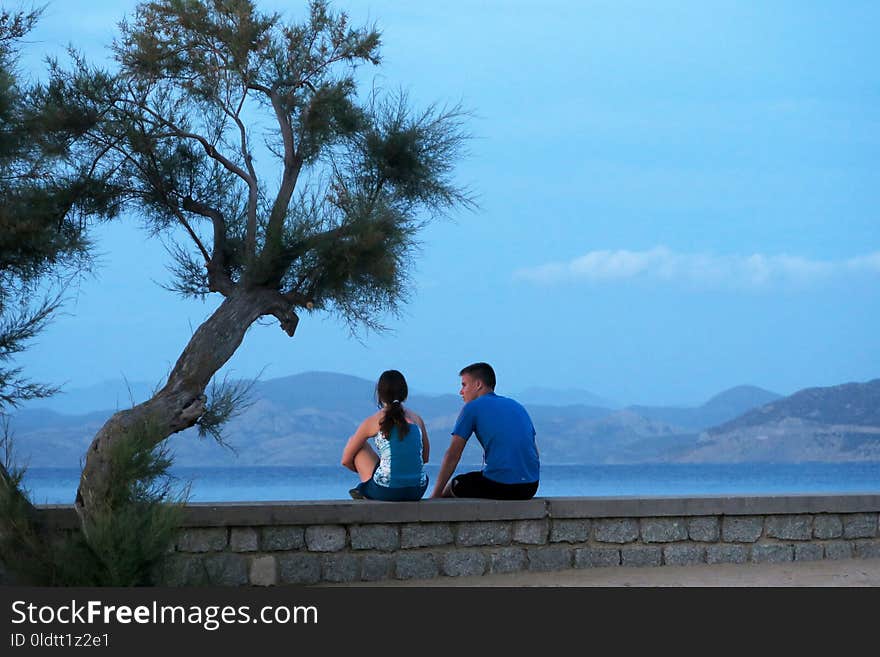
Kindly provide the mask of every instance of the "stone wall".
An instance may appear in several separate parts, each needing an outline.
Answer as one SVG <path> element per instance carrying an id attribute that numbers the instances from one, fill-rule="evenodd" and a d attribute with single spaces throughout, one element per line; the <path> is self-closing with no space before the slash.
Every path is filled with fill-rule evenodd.
<path id="1" fill-rule="evenodd" d="M 162 579 L 169 585 L 262 586 L 420 578 L 615 566 L 647 566 L 792 561 L 880 557 L 880 495 L 798 495 L 758 497 L 608 498 L 540 498 L 527 501 L 445 500 L 393 503 L 366 501 L 192 504 Z M 47 521 L 60 529 L 77 525 L 72 507 L 42 506 Z"/>

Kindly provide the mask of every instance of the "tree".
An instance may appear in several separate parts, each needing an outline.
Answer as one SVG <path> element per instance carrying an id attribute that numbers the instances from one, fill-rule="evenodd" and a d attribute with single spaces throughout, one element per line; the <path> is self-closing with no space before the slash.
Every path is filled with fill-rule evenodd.
<path id="1" fill-rule="evenodd" d="M 100 544 L 96 549 L 76 539 L 61 543 L 47 535 L 21 485 L 24 472 L 13 461 L 7 410 L 25 400 L 49 396 L 57 390 L 53 386 L 30 381 L 11 362 L 42 329 L 60 305 L 67 281 L 90 265 L 89 243 L 86 236 L 89 221 L 114 214 L 113 200 L 95 174 L 97 161 L 88 159 L 91 149 L 78 149 L 79 138 L 99 120 L 97 114 L 72 113 L 47 101 L 43 88 L 25 81 L 16 68 L 21 41 L 33 28 L 41 12 L 11 12 L 0 9 L 0 562 L 15 554 L 14 563 L 0 563 L 0 570 L 13 569 L 27 581 L 45 583 L 69 582 L 92 583 L 96 581 L 129 582 L 144 575 L 130 566 L 123 577 L 107 577 L 127 564 L 150 566 L 161 559 L 178 508 L 162 504 L 168 496 L 163 490 L 138 488 L 145 480 L 149 486 L 167 467 L 162 455 L 131 441 L 122 444 L 128 451 L 115 450 L 113 457 L 123 472 L 111 484 L 112 502 L 120 512 L 116 524 L 105 521 L 95 525 Z M 138 522 L 150 522 L 156 544 L 143 541 L 109 545 L 110 538 L 132 533 Z M 93 564 L 81 571 L 70 568 L 74 564 Z M 125 553 L 123 548 L 134 545 L 140 551 Z M 76 579 L 86 572 L 87 580 Z M 74 550 L 79 558 L 71 559 Z"/>
<path id="2" fill-rule="evenodd" d="M 21 41 L 34 28 L 41 11 L 11 12 L 4 9 L 0 11 L 0 421 L 3 427 L 0 443 L 8 448 L 7 409 L 29 399 L 49 396 L 57 390 L 53 386 L 29 381 L 11 362 L 45 326 L 61 303 L 66 282 L 90 266 L 90 245 L 86 236 L 88 221 L 112 215 L 112 198 L 104 194 L 103 182 L 95 177 L 95 166 L 76 145 L 84 132 L 93 126 L 98 117 L 93 114 L 70 113 L 44 103 L 45 97 L 40 87 L 23 80 L 16 67 Z M 0 463 L 0 478 L 7 486 L 12 480 L 5 463 Z"/>
<path id="3" fill-rule="evenodd" d="M 206 411 L 206 386 L 237 349 L 249 327 L 262 316 L 273 316 L 288 335 L 293 336 L 302 313 L 329 312 L 347 321 L 352 330 L 384 328 L 376 322 L 377 311 L 396 312 L 406 297 L 407 270 L 418 230 L 439 214 L 473 204 L 467 192 L 454 184 L 451 171 L 467 137 L 460 107 L 411 110 L 405 94 L 385 95 L 375 91 L 358 95 L 357 66 L 379 64 L 380 35 L 374 28 L 352 28 L 345 13 L 334 13 L 323 0 L 312 0 L 304 22 L 284 25 L 278 15 L 262 15 L 249 0 L 159 0 L 140 4 L 113 47 L 118 69 L 112 76 L 90 68 L 79 58 L 74 72 L 55 66 L 45 101 L 103 119 L 86 134 L 91 149 L 86 160 L 99 163 L 99 174 L 122 206 L 137 211 L 153 231 L 172 241 L 174 290 L 188 296 L 221 295 L 220 307 L 193 333 L 161 389 L 148 401 L 113 415 L 97 433 L 88 451 L 75 503 L 82 518 L 98 512 L 108 492 L 110 446 L 146 422 L 157 428 L 156 442 L 196 424 L 207 430 L 217 415 Z"/>
<path id="4" fill-rule="evenodd" d="M 73 123 L 63 116 L 45 114 L 35 94 L 35 88 L 21 82 L 16 68 L 19 42 L 34 27 L 40 11 L 12 13 L 2 9 L 0 13 L 0 360 L 0 413 L 24 400 L 48 396 L 56 390 L 51 386 L 32 382 L 23 376 L 20 368 L 6 366 L 45 325 L 62 300 L 59 292 L 39 294 L 50 278 L 60 281 L 89 265 L 88 243 L 85 237 L 86 219 L 95 208 L 89 195 L 95 190 L 81 168 L 72 165 L 68 158 L 72 144 L 91 119 L 79 116 Z"/>

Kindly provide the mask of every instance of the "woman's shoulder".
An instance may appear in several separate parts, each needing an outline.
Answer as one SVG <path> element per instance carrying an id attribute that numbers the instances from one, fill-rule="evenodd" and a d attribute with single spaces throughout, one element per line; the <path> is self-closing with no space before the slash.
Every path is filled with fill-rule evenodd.
<path id="1" fill-rule="evenodd" d="M 366 418 L 363 422 L 364 425 L 377 427 L 380 423 L 384 416 L 384 409 L 381 409 Z"/>
<path id="2" fill-rule="evenodd" d="M 423 425 L 424 423 L 420 415 L 410 409 L 407 408 L 405 412 L 406 418 L 408 422 L 413 423 L 419 425 Z"/>

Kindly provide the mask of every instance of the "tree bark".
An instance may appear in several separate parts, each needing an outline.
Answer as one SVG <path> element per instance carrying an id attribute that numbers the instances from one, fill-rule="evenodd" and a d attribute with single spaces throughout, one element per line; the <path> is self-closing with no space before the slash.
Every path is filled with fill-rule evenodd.
<path id="1" fill-rule="evenodd" d="M 116 412 L 99 430 L 88 449 L 75 502 L 77 512 L 84 527 L 89 516 L 100 509 L 108 497 L 111 468 L 109 456 L 112 445 L 134 432 L 150 427 L 149 441 L 154 446 L 175 433 L 193 426 L 204 412 L 206 403 L 205 390 L 214 374 L 232 357 L 250 326 L 262 315 L 278 313 L 279 293 L 269 290 L 235 288 L 224 300 L 218 308 L 195 332 L 176 363 L 164 387 L 150 399 L 129 409 Z"/>

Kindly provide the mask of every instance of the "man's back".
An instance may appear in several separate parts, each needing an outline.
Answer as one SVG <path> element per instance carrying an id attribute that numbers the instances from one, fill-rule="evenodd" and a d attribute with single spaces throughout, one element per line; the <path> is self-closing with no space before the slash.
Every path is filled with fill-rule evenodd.
<path id="1" fill-rule="evenodd" d="M 472 434 L 476 435 L 484 450 L 484 476 L 494 481 L 507 484 L 531 483 L 539 481 L 539 459 L 533 424 L 525 408 L 515 400 L 498 395 L 493 392 L 481 396 L 469 402 L 463 407 L 452 433 L 467 440 Z"/>

